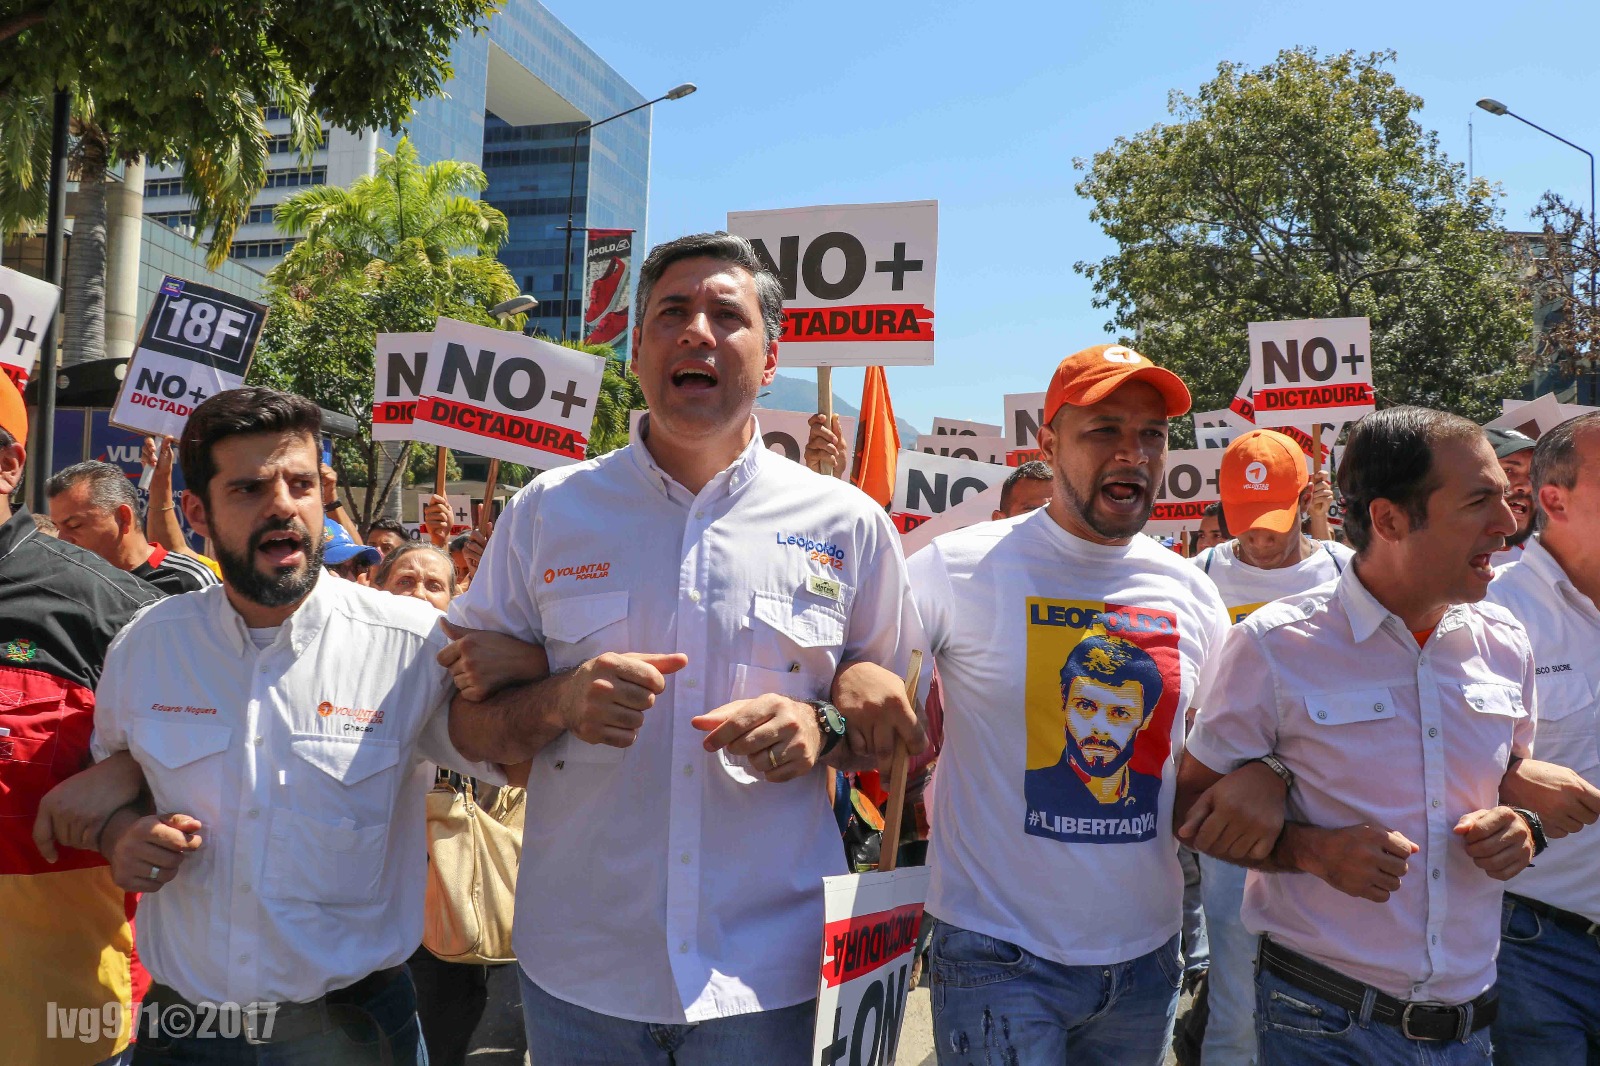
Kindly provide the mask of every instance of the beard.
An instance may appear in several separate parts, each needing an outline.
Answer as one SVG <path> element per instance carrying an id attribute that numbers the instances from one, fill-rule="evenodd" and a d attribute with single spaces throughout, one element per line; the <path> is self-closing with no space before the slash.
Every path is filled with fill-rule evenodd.
<path id="1" fill-rule="evenodd" d="M 1153 510 L 1155 500 L 1153 492 L 1147 488 L 1144 493 L 1144 504 L 1139 514 L 1125 517 L 1102 517 L 1096 514 L 1094 508 L 1094 498 L 1098 498 L 1098 489 L 1087 499 L 1081 495 L 1068 477 L 1058 469 L 1054 481 L 1055 489 L 1070 508 L 1086 526 L 1100 536 L 1114 541 L 1134 536 L 1146 525 Z"/>
<path id="2" fill-rule="evenodd" d="M 263 607 L 274 608 L 289 606 L 304 598 L 314 586 L 322 566 L 324 550 L 322 539 L 312 537 L 303 524 L 291 519 L 269 521 L 252 532 L 243 553 L 234 553 L 217 538 L 213 538 L 213 547 L 226 584 L 243 597 Z M 266 535 L 288 532 L 298 538 L 305 561 L 302 565 L 275 568 L 272 574 L 262 573 L 255 565 L 256 553 Z"/>
<path id="3" fill-rule="evenodd" d="M 1115 776 L 1131 759 L 1134 753 L 1134 747 L 1132 743 L 1120 749 L 1112 759 L 1103 762 L 1092 760 L 1085 755 L 1076 737 L 1069 730 L 1066 734 L 1066 750 L 1072 762 L 1092 777 L 1107 778 Z"/>

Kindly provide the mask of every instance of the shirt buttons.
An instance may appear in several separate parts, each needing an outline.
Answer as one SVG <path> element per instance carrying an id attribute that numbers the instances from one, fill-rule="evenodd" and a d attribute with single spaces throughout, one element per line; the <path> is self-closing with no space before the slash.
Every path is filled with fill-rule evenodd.
<path id="1" fill-rule="evenodd" d="M 694 768 L 693 764 L 685 764 L 682 771 L 685 776 L 693 776 Z"/>
<path id="2" fill-rule="evenodd" d="M 253 738 L 253 744 L 256 746 L 261 746 L 264 742 L 264 737 L 259 735 Z"/>
<path id="3" fill-rule="evenodd" d="M 1437 934 L 1433 934 L 1430 939 L 1432 944 L 1438 944 L 1438 938 Z"/>
<path id="4" fill-rule="evenodd" d="M 697 510 L 695 514 L 696 520 L 705 518 L 705 512 L 702 510 Z"/>
<path id="5" fill-rule="evenodd" d="M 1431 877 L 1437 881 L 1441 876 L 1441 871 L 1436 868 L 1431 871 Z"/>
<path id="6" fill-rule="evenodd" d="M 1428 736 L 1431 738 L 1436 738 L 1438 734 L 1438 728 L 1430 727 L 1428 731 Z"/>
<path id="7" fill-rule="evenodd" d="M 1441 801 L 1437 799 L 1433 799 L 1431 803 L 1432 808 L 1437 808 L 1441 805 Z"/>
<path id="8" fill-rule="evenodd" d="M 680 863 L 687 865 L 692 861 L 692 857 L 690 853 L 686 852 L 681 854 L 680 859 Z"/>
<path id="9" fill-rule="evenodd" d="M 680 954 L 687 954 L 690 946 L 688 941 L 681 941 L 678 948 Z"/>
<path id="10" fill-rule="evenodd" d="M 250 958 L 249 954 L 242 954 L 238 956 L 238 962 L 242 964 L 249 962 Z"/>
<path id="11" fill-rule="evenodd" d="M 1325 720 L 1327 717 L 1327 711 L 1317 711 L 1317 718 L 1320 720 Z"/>
<path id="12" fill-rule="evenodd" d="M 697 687 L 697 681 L 691 677 L 684 680 L 684 684 L 686 688 L 692 689 Z"/>
<path id="13" fill-rule="evenodd" d="M 241 885 L 240 890 L 241 894 L 249 894 L 251 891 L 251 885 L 248 883 L 244 883 L 246 884 Z"/>
<path id="14" fill-rule="evenodd" d="M 1385 704 L 1381 703 L 1375 703 L 1373 709 L 1375 713 L 1382 713 L 1385 709 Z"/>
<path id="15" fill-rule="evenodd" d="M 699 603 L 701 599 L 701 593 L 696 589 L 691 589 L 688 593 L 688 599 L 693 603 Z"/>

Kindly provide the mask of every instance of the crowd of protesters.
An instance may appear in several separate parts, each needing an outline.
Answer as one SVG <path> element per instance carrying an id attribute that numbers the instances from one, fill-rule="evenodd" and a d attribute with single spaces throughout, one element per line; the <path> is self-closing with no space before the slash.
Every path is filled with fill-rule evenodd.
<path id="1" fill-rule="evenodd" d="M 1534 440 L 1421 408 L 1386 408 L 1350 427 L 1336 476 L 1315 472 L 1294 439 L 1266 429 L 1239 435 L 1221 459 L 1221 504 L 1181 553 L 1146 535 L 1174 419 L 1190 410 L 1185 382 L 1124 345 L 1096 345 L 1063 358 L 1048 380 L 1037 461 L 1011 474 L 992 520 L 943 535 L 907 560 L 885 509 L 852 487 L 764 449 L 753 408 L 778 368 L 783 289 L 742 238 L 700 233 L 655 248 L 640 271 L 633 368 L 650 409 L 626 448 L 542 475 L 513 497 L 492 532 L 449 539 L 449 501 L 429 501 L 429 545 L 384 522 L 358 535 L 320 458 L 317 406 L 265 388 L 230 390 L 199 404 L 176 444 L 149 442 L 153 511 L 145 516 L 119 470 L 81 463 L 49 481 L 54 540 L 10 499 L 24 471 L 27 411 L 0 377 L 0 775 L 5 1061 L 67 1063 L 461 1062 L 488 974 L 421 953 L 428 847 L 423 800 L 441 770 L 527 791 L 513 936 L 529 1052 L 534 1063 L 810 1064 L 824 877 L 847 869 L 830 794 L 909 748 L 931 875 L 927 961 L 939 1062 L 1161 1064 L 1171 1043 L 1182 987 L 1205 991 L 1210 1016 L 1190 1055 L 1207 1063 L 1592 1063 L 1600 1060 L 1600 845 L 1583 829 L 1600 817 L 1600 676 L 1600 415 L 1584 415 Z M 806 464 L 843 466 L 837 423 L 816 417 Z M 933 659 L 914 701 L 902 682 L 913 648 Z M 210 558 L 172 543 L 179 506 Z M 177 1024 L 233 1010 L 234 1033 Z M 1335 482 L 1345 510 L 1340 539 L 1327 530 Z M 174 460 L 189 491 L 170 492 Z"/>

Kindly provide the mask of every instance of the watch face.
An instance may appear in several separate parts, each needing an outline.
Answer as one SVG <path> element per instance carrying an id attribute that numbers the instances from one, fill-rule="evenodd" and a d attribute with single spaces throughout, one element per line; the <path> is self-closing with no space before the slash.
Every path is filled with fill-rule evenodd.
<path id="1" fill-rule="evenodd" d="M 835 706 L 826 703 L 822 709 L 830 731 L 842 735 L 845 731 L 845 720 Z"/>

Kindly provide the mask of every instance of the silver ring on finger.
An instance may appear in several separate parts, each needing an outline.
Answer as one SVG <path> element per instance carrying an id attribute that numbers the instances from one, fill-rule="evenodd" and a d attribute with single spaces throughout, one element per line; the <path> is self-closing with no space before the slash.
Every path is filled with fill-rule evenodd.
<path id="1" fill-rule="evenodd" d="M 769 766 L 771 770 L 775 770 L 779 767 L 780 762 L 777 756 L 777 746 L 773 745 L 767 749 L 767 753 L 769 762 Z"/>
<path id="2" fill-rule="evenodd" d="M 154 881 L 159 881 L 161 870 L 159 866 L 152 865 L 147 879 Z"/>

